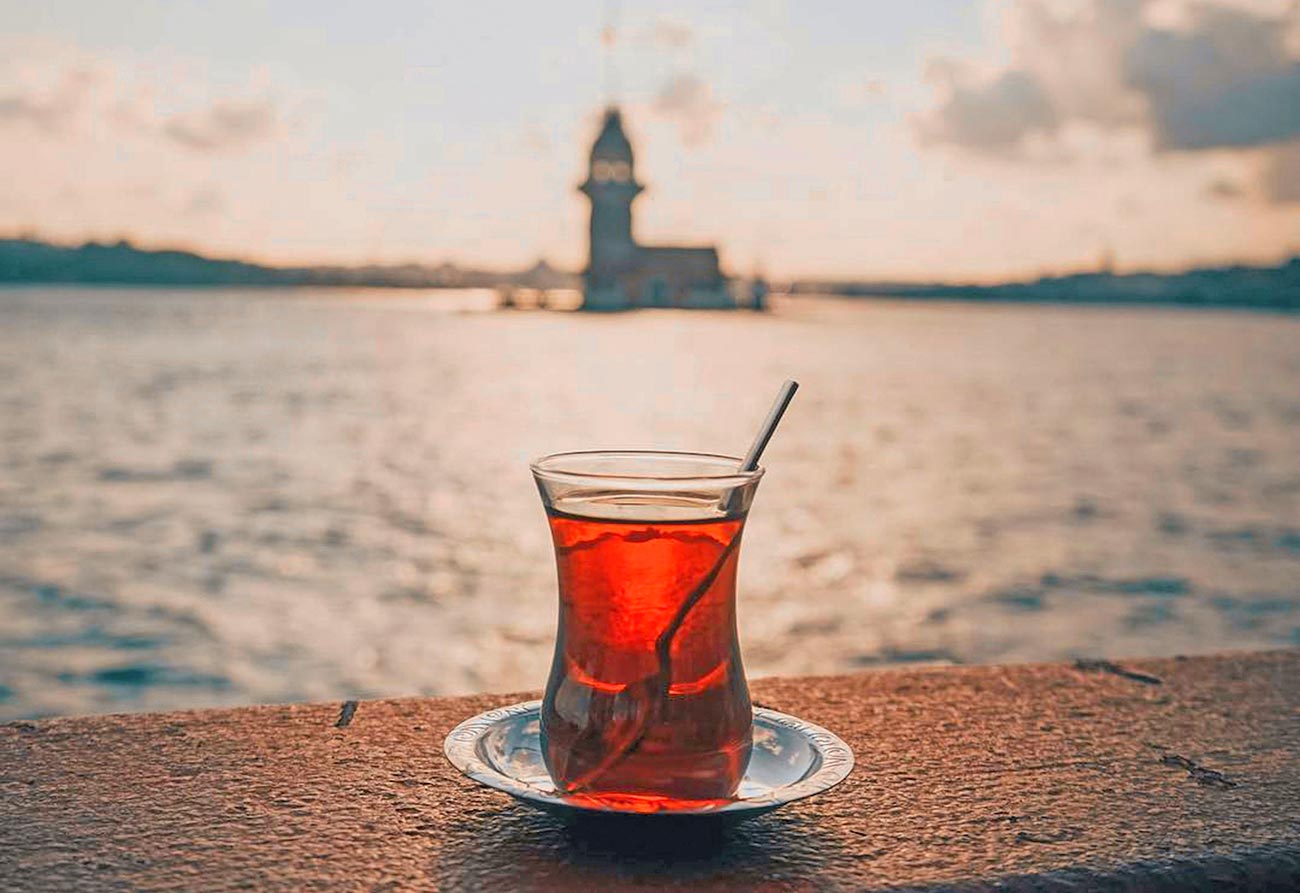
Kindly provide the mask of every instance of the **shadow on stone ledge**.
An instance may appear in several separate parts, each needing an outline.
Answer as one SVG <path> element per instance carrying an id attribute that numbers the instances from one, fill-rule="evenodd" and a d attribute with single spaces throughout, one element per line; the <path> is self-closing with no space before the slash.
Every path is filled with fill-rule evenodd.
<path id="1" fill-rule="evenodd" d="M 724 889 L 777 890 L 800 886 L 800 880 L 817 874 L 820 868 L 834 862 L 840 852 L 839 840 L 800 817 L 795 809 L 730 826 L 692 821 L 679 823 L 646 817 L 591 820 L 572 824 L 523 806 L 510 806 L 482 817 L 474 828 L 445 842 L 434 873 L 441 891 L 529 888 L 547 890 L 628 890 L 676 888 L 695 890 Z"/>

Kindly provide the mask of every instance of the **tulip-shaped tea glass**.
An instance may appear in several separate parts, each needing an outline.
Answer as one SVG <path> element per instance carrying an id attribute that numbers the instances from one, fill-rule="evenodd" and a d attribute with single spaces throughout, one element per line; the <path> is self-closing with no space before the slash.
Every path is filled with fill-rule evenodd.
<path id="1" fill-rule="evenodd" d="M 549 520 L 557 562 L 560 606 L 556 648 L 540 717 L 545 762 L 558 789 L 572 797 L 632 809 L 690 808 L 732 797 L 751 757 L 752 709 L 738 646 L 735 606 L 736 573 L 742 528 L 763 469 L 740 471 L 740 459 L 710 454 L 624 451 L 556 453 L 531 465 Z"/>

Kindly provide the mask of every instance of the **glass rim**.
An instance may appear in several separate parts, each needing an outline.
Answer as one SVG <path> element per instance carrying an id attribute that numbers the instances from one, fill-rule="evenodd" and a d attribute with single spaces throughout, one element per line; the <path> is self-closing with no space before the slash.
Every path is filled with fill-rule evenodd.
<path id="1" fill-rule="evenodd" d="M 765 469 L 761 466 L 749 471 L 742 471 L 738 468 L 743 458 L 724 454 L 678 450 L 601 449 L 592 450 L 562 451 L 541 456 L 530 462 L 529 466 L 535 477 L 567 482 L 595 481 L 633 483 L 668 483 L 679 485 L 691 482 L 701 482 L 709 486 L 741 486 L 756 481 L 763 476 Z M 547 464 L 568 459 L 574 460 L 591 459 L 597 457 L 635 461 L 659 458 L 669 460 L 703 460 L 729 464 L 733 469 L 716 473 L 698 472 L 677 474 L 660 472 L 649 473 L 596 471 L 554 467 Z"/>

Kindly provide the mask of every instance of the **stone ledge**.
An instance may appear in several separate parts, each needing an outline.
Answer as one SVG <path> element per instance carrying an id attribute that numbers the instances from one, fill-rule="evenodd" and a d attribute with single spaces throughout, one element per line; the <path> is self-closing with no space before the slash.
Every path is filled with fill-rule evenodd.
<path id="1" fill-rule="evenodd" d="M 1300 888 L 1300 650 L 1197 658 L 1000 667 L 893 670 L 849 676 L 755 681 L 757 702 L 816 721 L 844 736 L 857 753 L 857 768 L 840 787 L 709 839 L 610 839 L 579 832 L 460 777 L 441 757 L 441 739 L 458 720 L 527 695 L 388 700 L 21 722 L 0 726 L 0 888 L 7 890 L 480 890 L 871 890 L 876 889 L 1147 890 Z"/>

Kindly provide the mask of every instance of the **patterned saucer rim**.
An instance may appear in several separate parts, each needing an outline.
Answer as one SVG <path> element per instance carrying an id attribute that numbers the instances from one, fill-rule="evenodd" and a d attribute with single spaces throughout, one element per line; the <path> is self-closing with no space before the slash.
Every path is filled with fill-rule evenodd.
<path id="1" fill-rule="evenodd" d="M 478 744 L 486 734 L 502 723 L 530 720 L 540 714 L 541 700 L 532 700 L 490 710 L 465 720 L 453 729 L 444 739 L 444 754 L 454 766 L 472 780 L 545 809 L 557 809 L 596 814 L 676 817 L 765 812 L 786 804 L 825 792 L 845 779 L 854 766 L 854 756 L 851 748 L 839 736 L 820 726 L 800 718 L 762 707 L 753 707 L 755 725 L 778 726 L 801 737 L 820 758 L 820 764 L 814 772 L 789 783 L 770 788 L 758 796 L 736 798 L 717 806 L 646 813 L 574 801 L 557 792 L 544 790 L 498 770 L 480 757 Z"/>

